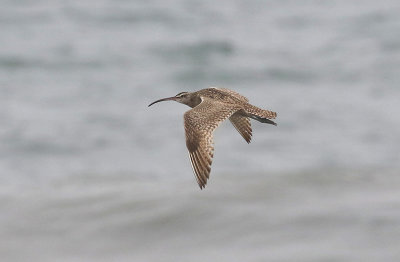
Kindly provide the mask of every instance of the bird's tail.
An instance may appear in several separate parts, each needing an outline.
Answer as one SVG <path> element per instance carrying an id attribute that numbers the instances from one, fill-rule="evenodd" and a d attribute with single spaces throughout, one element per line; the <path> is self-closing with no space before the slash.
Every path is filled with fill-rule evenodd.
<path id="1" fill-rule="evenodd" d="M 269 119 L 275 119 L 277 115 L 277 113 L 272 111 L 266 110 L 264 110 L 255 106 L 248 104 L 245 109 L 245 113 L 246 112 L 248 117 L 249 117 L 260 122 L 265 123 L 271 124 L 276 126 L 277 124 L 273 121 Z"/>

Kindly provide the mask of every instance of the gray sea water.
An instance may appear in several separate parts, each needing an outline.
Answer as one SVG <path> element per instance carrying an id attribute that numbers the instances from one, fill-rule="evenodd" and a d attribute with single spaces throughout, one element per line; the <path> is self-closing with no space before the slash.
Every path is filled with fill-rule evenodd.
<path id="1" fill-rule="evenodd" d="M 182 1 L 119 1 L 103 0 L 97 1 L 3 0 L 0 11 L 0 261 L 358 261 L 400 261 L 400 5 L 398 0 L 264 1 Z M 253 122 L 253 141 L 249 146 L 229 123 L 223 124 L 215 133 L 215 156 L 210 180 L 205 190 L 200 191 L 193 176 L 185 145 L 182 115 L 189 108 L 177 103 L 167 102 L 148 107 L 149 102 L 184 91 L 193 91 L 210 86 L 230 88 L 248 97 L 253 104 L 278 112 L 277 127 Z"/>

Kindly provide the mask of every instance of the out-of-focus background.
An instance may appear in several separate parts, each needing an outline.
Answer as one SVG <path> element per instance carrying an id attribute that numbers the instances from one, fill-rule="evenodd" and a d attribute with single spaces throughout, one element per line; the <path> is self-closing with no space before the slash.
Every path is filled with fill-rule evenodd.
<path id="1" fill-rule="evenodd" d="M 110 1 L 25 1 L 1 1 L 0 19 L 0 256 L 2 261 L 327 261 L 400 261 L 400 33 L 400 1 L 347 1 L 343 0 L 321 1 L 182 1 Z M 247 96 L 253 104 L 278 112 L 277 127 L 253 122 L 253 141 L 249 146 L 229 123 L 223 124 L 215 133 L 215 156 L 210 180 L 205 190 L 200 191 L 195 181 L 186 151 L 182 115 L 189 107 L 168 101 L 148 108 L 149 102 L 184 91 L 195 91 L 209 86 L 227 87 Z"/>

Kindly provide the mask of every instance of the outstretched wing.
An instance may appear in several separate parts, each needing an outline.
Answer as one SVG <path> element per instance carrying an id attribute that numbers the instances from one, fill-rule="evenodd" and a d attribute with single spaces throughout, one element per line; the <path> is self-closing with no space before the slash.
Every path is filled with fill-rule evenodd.
<path id="1" fill-rule="evenodd" d="M 194 172 L 198 183 L 201 189 L 205 187 L 210 174 L 214 148 L 213 147 L 213 131 L 217 128 L 219 124 L 240 109 L 236 105 L 228 104 L 205 98 L 199 105 L 188 111 L 184 115 L 184 123 L 186 138 L 186 143 L 192 166 Z"/>
<path id="2" fill-rule="evenodd" d="M 240 111 L 238 111 L 233 114 L 233 115 L 228 118 L 236 129 L 241 135 L 245 140 L 248 144 L 249 143 L 251 142 L 252 132 L 251 123 L 249 117 L 244 116 Z"/>

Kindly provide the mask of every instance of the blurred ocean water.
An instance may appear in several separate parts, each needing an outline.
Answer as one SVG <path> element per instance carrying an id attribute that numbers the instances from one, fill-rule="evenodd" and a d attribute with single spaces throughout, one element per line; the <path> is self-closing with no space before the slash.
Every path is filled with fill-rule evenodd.
<path id="1" fill-rule="evenodd" d="M 0 256 L 2 261 L 309 261 L 400 261 L 400 230 L 400 102 L 400 6 L 398 1 L 188 1 L 26 1 L 2 1 L 0 13 Z M 248 146 L 229 123 L 224 123 L 215 133 L 215 153 L 210 182 L 204 191 L 199 190 L 194 179 L 185 147 L 182 115 L 189 108 L 176 103 L 162 103 L 148 109 L 149 102 L 184 91 L 195 91 L 209 86 L 227 87 L 246 95 L 253 104 L 278 112 L 277 128 L 253 122 L 253 142 Z"/>

